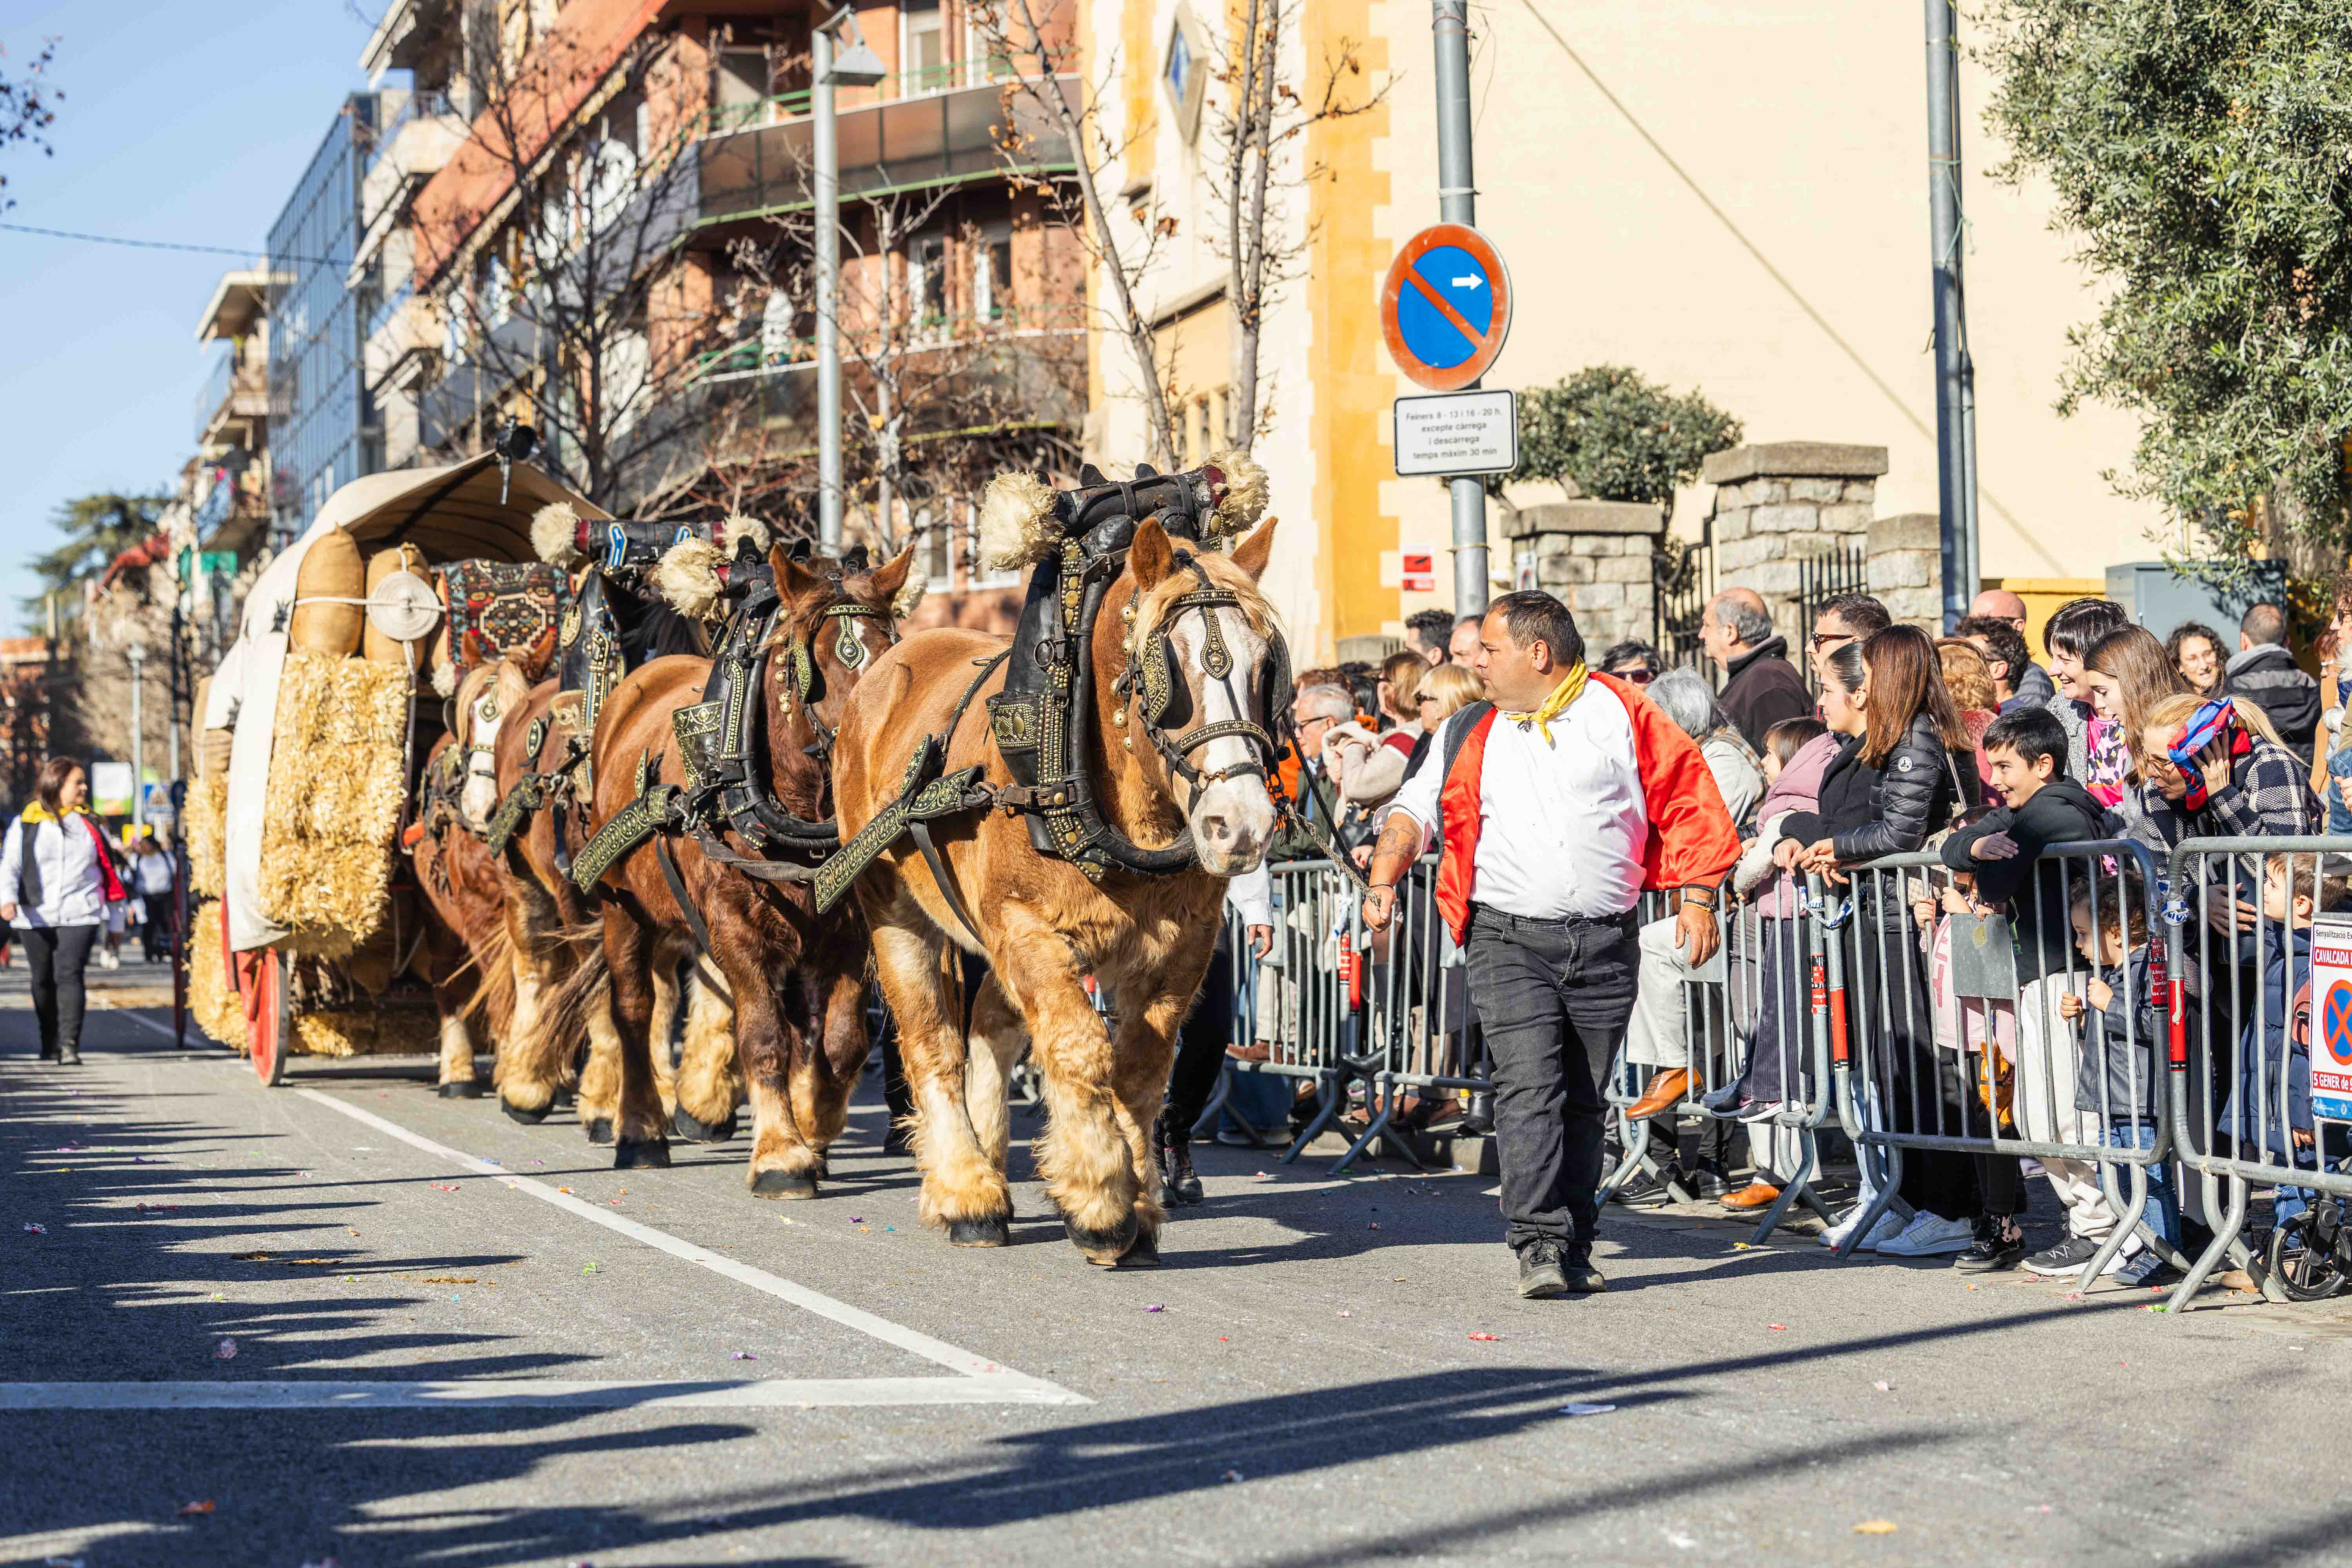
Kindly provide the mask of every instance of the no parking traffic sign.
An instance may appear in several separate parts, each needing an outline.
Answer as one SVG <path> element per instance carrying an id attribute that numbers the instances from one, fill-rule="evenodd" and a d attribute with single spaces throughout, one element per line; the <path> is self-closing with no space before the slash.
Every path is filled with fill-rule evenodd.
<path id="1" fill-rule="evenodd" d="M 2313 1113 L 2322 1121 L 2352 1121 L 2352 921 L 2338 913 L 2315 916 L 2311 930 L 2310 992 L 2312 1007 L 2309 1055 Z"/>
<path id="2" fill-rule="evenodd" d="M 1479 378 L 1499 355 L 1510 323 L 1512 304 L 1508 274 L 1496 248 L 1485 236 L 1466 225 L 1442 223 L 1420 231 L 1402 247 L 1384 279 L 1381 306 L 1384 337 L 1394 363 L 1414 383 L 1434 391 L 1455 391 Z"/>

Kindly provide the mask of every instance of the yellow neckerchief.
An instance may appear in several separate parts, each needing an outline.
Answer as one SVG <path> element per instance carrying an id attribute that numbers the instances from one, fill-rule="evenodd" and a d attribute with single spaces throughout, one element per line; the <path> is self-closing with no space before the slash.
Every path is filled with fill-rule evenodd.
<path id="1" fill-rule="evenodd" d="M 53 815 L 37 799 L 25 807 L 20 815 L 22 820 L 34 826 L 43 822 L 62 821 L 59 817 Z M 68 811 L 65 815 L 88 815 L 85 807 L 77 806 Z"/>
<path id="2" fill-rule="evenodd" d="M 1586 665 L 1580 661 L 1569 668 L 1559 682 L 1543 702 L 1531 711 L 1502 713 L 1503 718 L 1518 725 L 1523 731 L 1533 728 L 1544 737 L 1548 748 L 1556 744 L 1549 731 L 1549 724 L 1575 701 L 1587 683 Z"/>

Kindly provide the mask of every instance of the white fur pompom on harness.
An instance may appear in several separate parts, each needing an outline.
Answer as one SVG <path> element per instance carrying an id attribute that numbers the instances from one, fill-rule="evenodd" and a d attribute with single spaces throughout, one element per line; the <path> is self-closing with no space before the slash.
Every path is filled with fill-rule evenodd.
<path id="1" fill-rule="evenodd" d="M 924 599 L 928 587 L 927 578 L 920 570 L 910 571 L 905 583 L 893 597 L 889 608 L 894 620 L 902 622 L 912 614 Z"/>
<path id="2" fill-rule="evenodd" d="M 772 532 L 765 523 L 746 514 L 736 512 L 728 515 L 721 526 L 719 543 L 727 558 L 731 560 L 737 552 L 739 542 L 747 537 L 751 540 L 756 550 L 764 554 L 772 545 Z"/>
<path id="3" fill-rule="evenodd" d="M 1057 493 L 1032 472 L 1013 471 L 998 475 L 987 486 L 981 503 L 979 526 L 980 553 L 984 565 L 993 571 L 1012 571 L 1044 561 L 1053 554 L 1061 541 L 1055 521 Z"/>
<path id="4" fill-rule="evenodd" d="M 1266 472 L 1244 453 L 1230 449 L 1213 456 L 1209 462 L 1224 475 L 1224 489 L 1203 525 L 1203 535 L 1212 541 L 1241 534 L 1255 525 L 1263 515 L 1269 501 L 1270 487 Z"/>
<path id="5" fill-rule="evenodd" d="M 719 619 L 723 609 L 723 595 L 718 568 L 729 558 L 723 547 L 710 541 L 690 537 L 671 546 L 660 558 L 654 574 L 655 584 L 664 601 L 679 614 L 690 619 L 711 620 Z"/>
<path id="6" fill-rule="evenodd" d="M 530 533 L 535 554 L 543 562 L 562 567 L 572 566 L 583 558 L 576 546 L 578 514 L 569 503 L 559 501 L 541 507 L 533 516 Z"/>
<path id="7" fill-rule="evenodd" d="M 434 664 L 431 679 L 433 689 L 437 695 L 445 699 L 453 698 L 456 692 L 457 682 L 454 665 L 446 662 Z"/>

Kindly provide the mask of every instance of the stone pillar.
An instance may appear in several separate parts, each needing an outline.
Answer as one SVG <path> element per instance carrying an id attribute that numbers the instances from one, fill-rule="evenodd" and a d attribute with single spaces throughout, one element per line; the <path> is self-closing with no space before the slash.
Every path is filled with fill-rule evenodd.
<path id="1" fill-rule="evenodd" d="M 1875 479 L 1888 471 L 1887 448 L 1816 442 L 1783 442 L 1744 446 L 1707 456 L 1701 478 L 1717 488 L 1709 519 L 1717 587 L 1745 586 L 1764 598 L 1776 632 L 1788 638 L 1791 658 L 1800 658 L 1809 627 L 1799 625 L 1800 561 L 1809 556 L 1864 548 L 1874 521 Z"/>
<path id="2" fill-rule="evenodd" d="M 1874 521 L 1867 534 L 1868 591 L 1882 600 L 1895 621 L 1917 626 L 1933 636 L 1941 636 L 1942 624 L 1940 521 L 1935 513 L 1913 513 Z"/>
<path id="3" fill-rule="evenodd" d="M 1571 610 L 1591 658 L 1623 639 L 1650 641 L 1654 634 L 1655 603 L 1652 562 L 1666 523 L 1661 508 L 1648 504 L 1580 500 L 1533 506 L 1505 513 L 1503 530 L 1511 545 L 1514 581 L 1519 580 L 1522 559 L 1532 554 L 1537 586 L 1558 596 Z"/>

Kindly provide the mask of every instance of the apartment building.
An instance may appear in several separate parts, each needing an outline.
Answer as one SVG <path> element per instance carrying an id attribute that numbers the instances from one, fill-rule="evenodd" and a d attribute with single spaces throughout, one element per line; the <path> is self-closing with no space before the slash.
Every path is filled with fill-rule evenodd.
<path id="1" fill-rule="evenodd" d="M 813 511 L 815 458 L 812 30 L 830 11 L 814 4 L 729 5 L 720 0 L 589 0 L 488 6 L 397 0 L 379 25 L 362 62 L 378 79 L 405 72 L 406 85 L 362 185 L 360 259 L 383 279 L 362 355 L 389 464 L 442 461 L 479 449 L 509 420 L 532 425 L 567 481 L 609 508 L 679 514 L 740 507 L 803 527 Z M 850 537 L 889 547 L 919 538 L 934 584 L 951 595 L 998 590 L 971 565 L 969 499 L 994 468 L 1013 461 L 1075 469 L 1086 401 L 1082 260 L 1053 195 L 1066 155 L 1049 150 L 1036 100 L 955 5 L 860 5 L 853 27 L 884 64 L 879 82 L 837 87 L 846 487 Z"/>

